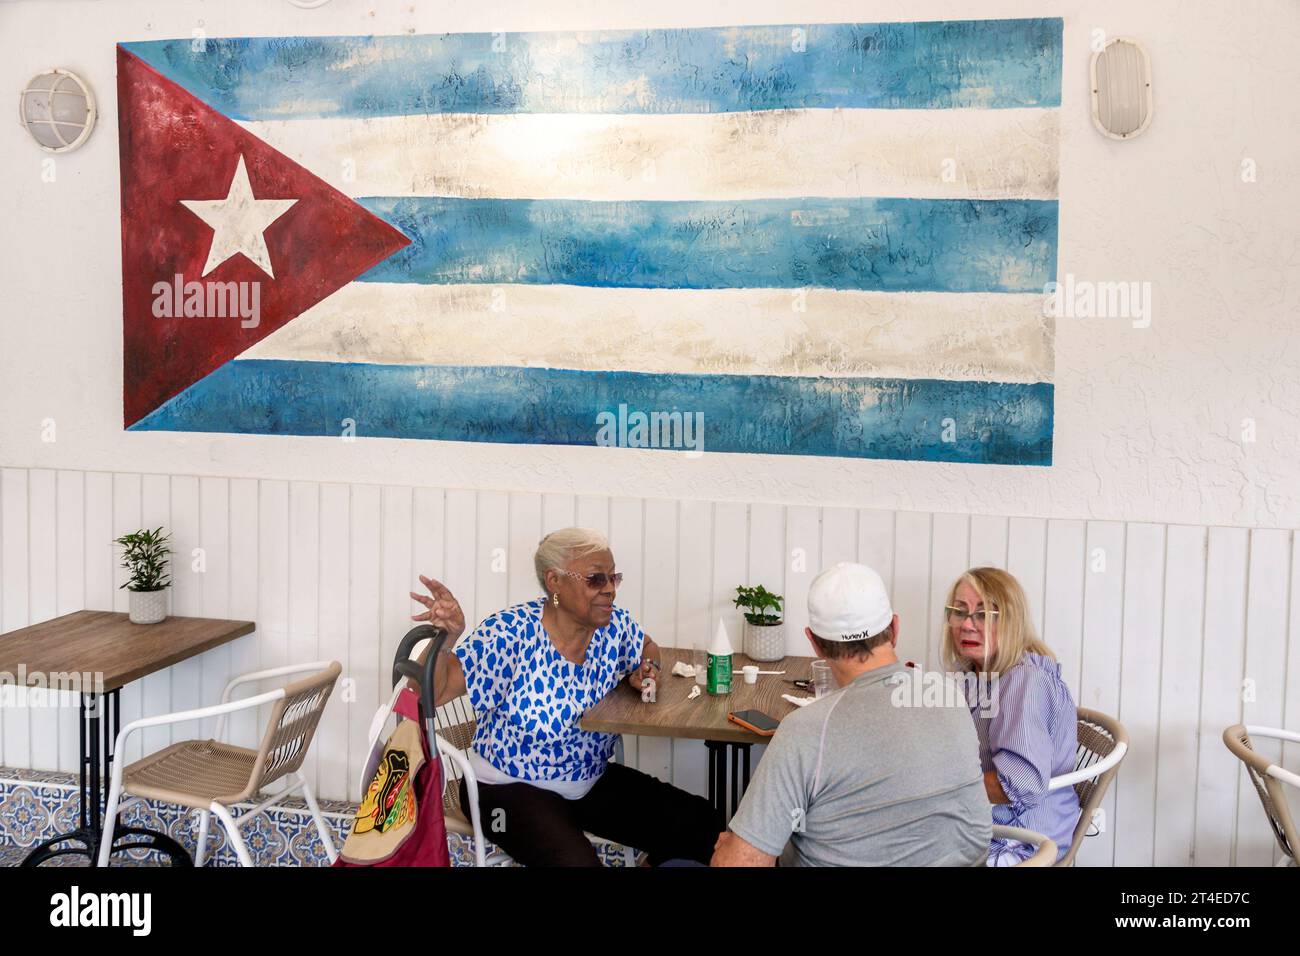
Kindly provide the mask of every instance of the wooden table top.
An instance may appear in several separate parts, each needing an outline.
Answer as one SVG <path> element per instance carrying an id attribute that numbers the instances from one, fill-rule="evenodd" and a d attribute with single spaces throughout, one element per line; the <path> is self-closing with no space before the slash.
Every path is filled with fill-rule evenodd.
<path id="1" fill-rule="evenodd" d="M 130 623 L 127 613 L 83 610 L 0 635 L 0 670 L 17 678 L 20 664 L 30 673 L 78 672 L 103 675 L 103 690 L 109 691 L 254 631 L 254 622 L 172 616 L 157 624 L 143 625 Z"/>
<path id="2" fill-rule="evenodd" d="M 642 703 L 639 693 L 622 682 L 580 720 L 580 727 L 586 731 L 763 744 L 771 739 L 745 730 L 726 719 L 729 712 L 756 709 L 779 721 L 796 708 L 780 696 L 787 693 L 797 697 L 811 696 L 785 681 L 810 677 L 812 657 L 790 656 L 774 662 L 753 662 L 762 670 L 785 670 L 781 676 L 759 675 L 755 685 L 745 684 L 741 673 L 734 674 L 731 695 L 711 696 L 702 685 L 700 697 L 688 701 L 687 697 L 696 680 L 670 674 L 673 664 L 677 659 L 691 664 L 692 649 L 661 647 L 664 677 L 656 689 L 657 703 Z M 734 654 L 733 670 L 738 671 L 750 661 L 745 655 Z"/>

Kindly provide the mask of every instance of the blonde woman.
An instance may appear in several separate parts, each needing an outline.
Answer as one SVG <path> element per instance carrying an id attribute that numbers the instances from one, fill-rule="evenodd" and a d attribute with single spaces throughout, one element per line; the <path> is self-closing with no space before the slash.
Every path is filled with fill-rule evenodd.
<path id="1" fill-rule="evenodd" d="M 1076 748 L 1076 706 L 1052 652 L 1034 633 L 1023 588 L 1011 574 L 1000 569 L 983 567 L 969 570 L 956 581 L 948 595 L 943 642 L 943 661 L 949 670 L 965 671 L 988 677 L 992 700 L 969 699 L 980 744 L 980 756 L 988 798 L 993 807 L 993 824 L 1026 828 L 1049 836 L 1058 845 L 1058 859 L 1069 850 L 1080 811 L 1076 793 L 1071 787 L 1048 791 L 1050 777 L 1073 771 Z M 990 847 L 989 866 L 1013 866 L 1033 853 L 1033 846 L 994 838 Z"/>

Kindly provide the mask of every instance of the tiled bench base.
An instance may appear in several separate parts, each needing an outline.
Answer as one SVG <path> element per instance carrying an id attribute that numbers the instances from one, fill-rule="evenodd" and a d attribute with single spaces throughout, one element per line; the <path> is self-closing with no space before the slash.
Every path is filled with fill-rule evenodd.
<path id="1" fill-rule="evenodd" d="M 0 767 L 0 865 L 17 865 L 30 848 L 60 832 L 72 830 L 78 825 L 79 805 L 76 777 L 71 774 Z M 328 862 L 309 811 L 300 799 L 291 797 L 272 808 L 241 831 L 256 866 L 324 866 Z M 167 832 L 193 855 L 196 846 L 197 818 L 194 812 L 175 805 L 150 802 L 134 805 L 118 817 L 121 823 Z M 206 866 L 239 866 L 220 821 L 211 819 Z M 336 847 L 341 847 L 351 824 L 354 806 L 340 801 L 319 801 L 321 809 L 334 832 Z M 473 861 L 472 854 L 466 854 L 460 838 L 452 836 L 453 864 L 463 865 Z M 134 856 L 138 861 L 154 855 L 146 851 L 133 850 L 114 856 L 114 863 L 126 863 L 125 856 Z M 252 805 L 239 805 L 236 814 L 248 809 Z"/>
<path id="2" fill-rule="evenodd" d="M 0 767 L 0 866 L 17 866 L 32 847 L 58 833 L 74 829 L 78 824 L 79 802 L 76 777 L 71 774 Z M 256 866 L 325 866 L 328 862 L 310 813 L 300 798 L 292 797 L 270 809 L 241 831 Z M 147 802 L 134 805 L 118 817 L 121 824 L 145 827 L 167 833 L 193 855 L 196 846 L 197 818 L 194 812 L 175 805 Z M 353 818 L 355 806 L 341 801 L 319 801 L 321 810 L 333 830 L 336 848 L 342 847 Z M 238 866 L 237 858 L 227 839 L 224 828 L 214 817 L 210 823 L 207 866 Z M 472 866 L 474 858 L 468 841 L 454 834 L 448 836 L 453 866 Z M 623 866 L 624 862 L 620 848 L 598 845 L 596 851 L 607 866 Z M 156 856 L 148 851 L 133 850 L 114 855 L 114 865 L 146 861 Z M 243 804 L 236 806 L 236 816 L 252 806 Z M 74 865 L 84 865 L 82 858 L 71 858 Z"/>

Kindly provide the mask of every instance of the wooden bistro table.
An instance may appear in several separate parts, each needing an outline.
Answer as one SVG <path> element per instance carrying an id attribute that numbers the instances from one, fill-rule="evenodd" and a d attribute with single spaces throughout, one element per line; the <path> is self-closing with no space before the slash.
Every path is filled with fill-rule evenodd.
<path id="1" fill-rule="evenodd" d="M 708 799 L 727 819 L 734 813 L 750 777 L 750 746 L 768 742 L 770 738 L 748 732 L 726 718 L 733 711 L 758 710 L 779 721 L 797 707 L 782 699 L 782 693 L 800 697 L 812 696 L 790 684 L 789 680 L 810 678 L 812 657 L 788 656 L 775 662 L 751 662 L 764 671 L 786 671 L 782 676 L 759 675 L 755 685 L 745 685 L 741 668 L 752 661 L 742 654 L 733 654 L 733 681 L 730 695 L 710 696 L 702 684 L 700 697 L 688 701 L 687 696 L 696 684 L 695 679 L 670 674 L 675 661 L 692 662 L 691 649 L 661 647 L 663 675 L 656 691 L 656 703 L 642 703 L 639 693 L 622 682 L 583 717 L 579 726 L 588 731 L 704 740 L 709 754 Z M 728 762 L 730 762 L 730 783 L 728 787 Z"/>
<path id="2" fill-rule="evenodd" d="M 83 610 L 0 635 L 0 670 L 17 676 L 22 666 L 29 678 L 37 672 L 44 674 L 47 687 L 53 688 L 52 677 L 60 672 L 84 675 L 79 688 L 80 826 L 41 843 L 22 861 L 24 866 L 37 866 L 53 857 L 68 855 L 86 856 L 94 866 L 102 837 L 104 792 L 111 778 L 114 745 L 120 726 L 119 692 L 124 685 L 254 631 L 253 622 L 172 616 L 154 625 L 131 624 L 126 613 Z M 155 850 L 171 858 L 172 865 L 193 865 L 185 848 L 165 834 L 142 828 L 117 828 L 114 839 L 115 851 L 135 847 Z M 118 846 L 118 840 L 128 837 L 140 839 Z M 94 675 L 102 675 L 102 684 L 94 681 Z M 87 688 L 84 674 L 92 677 Z"/>

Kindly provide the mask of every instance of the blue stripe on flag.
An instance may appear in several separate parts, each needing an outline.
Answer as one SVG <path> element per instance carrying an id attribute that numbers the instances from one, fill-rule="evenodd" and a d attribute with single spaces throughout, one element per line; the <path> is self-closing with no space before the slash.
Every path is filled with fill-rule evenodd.
<path id="1" fill-rule="evenodd" d="M 568 284 L 581 286 L 694 289 L 814 287 L 878 291 L 1041 292 L 1056 276 L 1058 206 L 1055 200 L 785 199 L 716 202 L 688 201 L 611 201 L 373 197 L 357 201 L 407 235 L 412 243 L 359 277 L 363 281 L 435 284 L 474 283 Z"/>
<path id="2" fill-rule="evenodd" d="M 596 445 L 600 412 L 662 412 L 703 413 L 703 451 L 785 454 L 984 463 L 1051 465 L 1053 385 L 931 380 L 658 374 L 493 367 L 413 366 L 238 359 L 223 366 L 133 426 L 135 430 L 185 431 L 339 436 L 345 419 L 354 419 L 358 436 L 562 445 Z M 944 442 L 946 419 L 952 419 L 952 441 Z"/>
<path id="3" fill-rule="evenodd" d="M 610 201 L 382 197 L 357 200 L 408 236 L 413 242 L 360 277 L 362 281 L 437 284 L 474 283 L 569 284 L 583 286 L 693 289 L 814 287 L 880 291 L 1039 292 L 1056 277 L 1057 202 L 1053 200 L 784 199 L 719 202 Z"/>
<path id="4" fill-rule="evenodd" d="M 215 108 L 238 120 L 457 113 L 705 113 L 798 108 L 1004 108 L 1060 106 L 1062 22 L 1061 18 L 867 24 L 827 24 L 563 33 L 450 34 L 435 36 L 236 38 L 181 39 L 124 43 L 126 49 Z"/>

